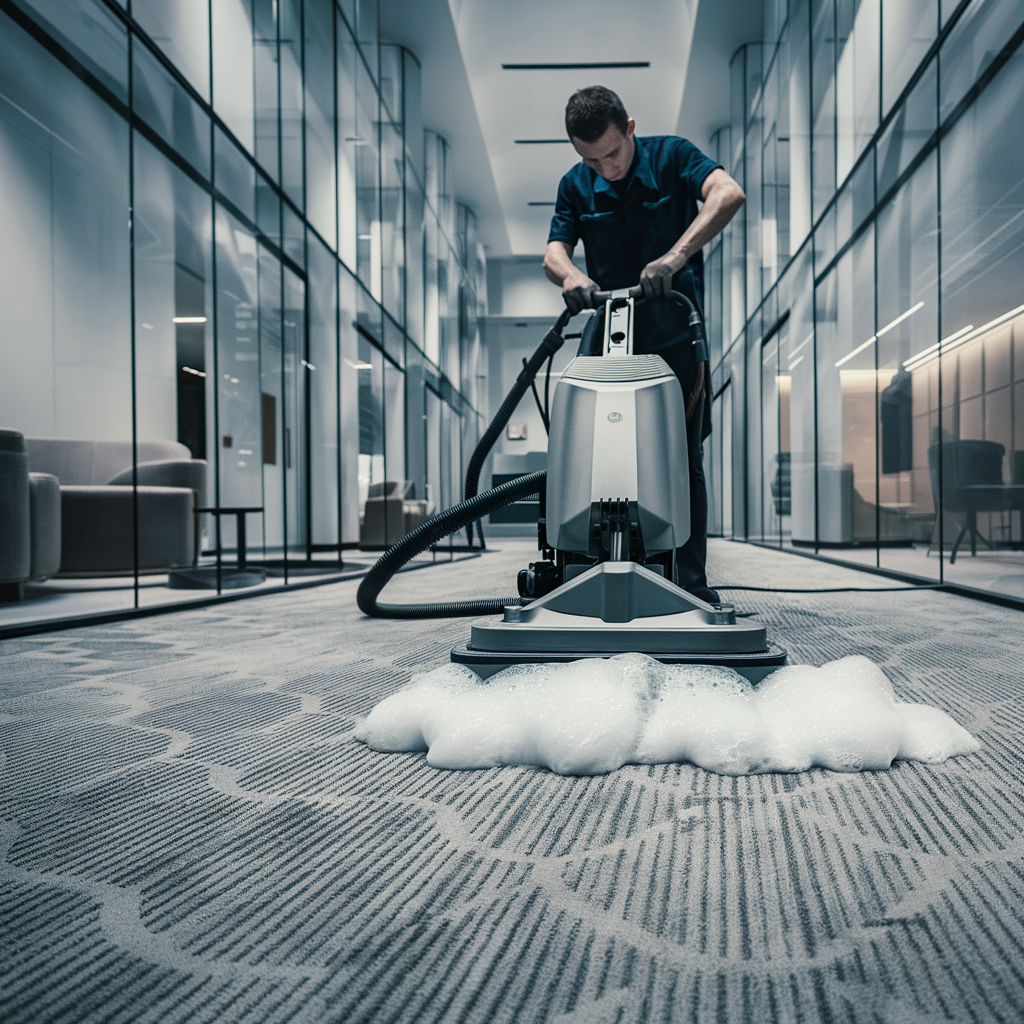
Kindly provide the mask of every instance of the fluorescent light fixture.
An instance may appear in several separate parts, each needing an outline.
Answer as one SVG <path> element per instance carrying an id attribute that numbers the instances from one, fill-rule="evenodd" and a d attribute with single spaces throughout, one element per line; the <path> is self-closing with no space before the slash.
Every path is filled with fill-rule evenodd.
<path id="1" fill-rule="evenodd" d="M 204 378 L 206 377 L 206 373 L 188 366 L 183 365 L 181 368 L 183 372 L 199 377 Z"/>
<path id="2" fill-rule="evenodd" d="M 304 359 L 300 360 L 301 364 L 311 370 L 315 371 L 316 367 Z"/>
<path id="3" fill-rule="evenodd" d="M 877 335 L 873 335 L 859 346 L 835 363 L 836 368 L 840 367 L 871 345 L 875 343 L 877 339 Z"/>
<path id="4" fill-rule="evenodd" d="M 876 337 L 881 337 L 887 333 L 900 323 L 921 309 L 926 304 L 922 301 L 919 302 L 896 318 L 887 325 L 878 331 Z"/>
<path id="5" fill-rule="evenodd" d="M 978 328 L 966 327 L 904 362 L 904 369 L 913 370 L 982 336 L 1009 321 L 1024 314 L 1024 304 L 999 316 Z"/>
<path id="6" fill-rule="evenodd" d="M 178 324 L 193 324 L 206 323 L 208 319 L 204 316 L 177 316 L 173 318 L 173 323 Z"/>
<path id="7" fill-rule="evenodd" d="M 791 362 L 788 366 L 788 370 L 791 371 L 804 360 L 805 356 L 799 356 L 795 361 Z"/>
<path id="8" fill-rule="evenodd" d="M 881 337 L 919 310 L 926 304 L 922 301 L 918 303 L 900 315 L 852 351 L 835 363 L 836 368 L 840 367 L 874 343 Z"/>
<path id="9" fill-rule="evenodd" d="M 346 357 L 344 361 L 351 367 L 358 370 L 373 370 L 373 364 L 371 363 L 360 361 L 354 362 Z"/>

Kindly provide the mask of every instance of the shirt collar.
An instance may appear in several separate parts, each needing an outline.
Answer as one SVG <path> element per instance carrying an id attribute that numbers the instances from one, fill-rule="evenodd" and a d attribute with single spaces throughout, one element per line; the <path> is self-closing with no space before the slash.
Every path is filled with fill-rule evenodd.
<path id="1" fill-rule="evenodd" d="M 640 139 L 634 136 L 634 141 L 637 148 L 638 160 L 632 176 L 650 190 L 656 192 L 658 187 L 647 151 Z M 614 185 L 595 173 L 594 193 L 606 193 L 617 199 L 618 193 Z"/>

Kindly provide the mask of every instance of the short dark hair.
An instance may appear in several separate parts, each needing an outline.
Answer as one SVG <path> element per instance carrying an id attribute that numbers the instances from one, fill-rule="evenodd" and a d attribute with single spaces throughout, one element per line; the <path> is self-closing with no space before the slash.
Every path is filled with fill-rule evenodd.
<path id="1" fill-rule="evenodd" d="M 569 99 L 565 113 L 565 123 L 568 136 L 588 143 L 596 141 L 605 133 L 610 125 L 615 125 L 625 136 L 629 119 L 625 108 L 619 96 L 609 89 L 602 86 L 589 86 L 576 91 Z"/>

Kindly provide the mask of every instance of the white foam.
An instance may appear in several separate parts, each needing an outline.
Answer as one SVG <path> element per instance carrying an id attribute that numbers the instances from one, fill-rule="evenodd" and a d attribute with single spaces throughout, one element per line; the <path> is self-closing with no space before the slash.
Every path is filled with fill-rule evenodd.
<path id="1" fill-rule="evenodd" d="M 626 654 L 607 659 L 590 659 L 562 665 L 516 666 L 482 681 L 466 666 L 448 664 L 415 679 L 408 687 L 382 701 L 356 729 L 355 737 L 378 751 L 427 751 L 427 763 L 439 768 L 473 769 L 507 765 L 541 765 L 561 774 L 584 775 L 606 773 L 628 763 L 690 762 L 723 775 L 803 771 L 815 765 L 841 771 L 884 769 L 899 757 L 933 763 L 979 750 L 978 741 L 944 712 L 928 706 L 898 702 L 883 671 L 863 656 L 852 656 L 817 667 L 797 666 L 781 668 L 755 687 L 729 668 L 664 665 L 642 654 Z"/>

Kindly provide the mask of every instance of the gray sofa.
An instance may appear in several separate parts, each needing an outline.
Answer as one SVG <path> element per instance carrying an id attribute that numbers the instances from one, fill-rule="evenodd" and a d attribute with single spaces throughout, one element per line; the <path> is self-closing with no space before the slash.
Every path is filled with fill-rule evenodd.
<path id="1" fill-rule="evenodd" d="M 29 472 L 25 441 L 21 432 L 0 428 L 0 601 L 21 600 L 24 583 L 41 581 L 55 574 L 60 566 L 61 544 L 61 506 L 58 480 L 52 475 Z"/>
<path id="2" fill-rule="evenodd" d="M 415 499 L 415 482 L 402 480 L 370 484 L 360 531 L 360 548 L 366 550 L 383 550 L 396 542 L 427 519 L 432 511 L 427 500 Z"/>
<path id="3" fill-rule="evenodd" d="M 132 442 L 26 437 L 29 470 L 53 475 L 59 480 L 62 521 L 60 576 L 118 575 L 133 572 L 135 561 Z M 197 523 L 193 508 L 206 504 L 206 462 L 193 459 L 187 446 L 173 441 L 137 441 L 138 565 L 140 572 L 155 572 L 195 564 L 197 552 Z"/>

